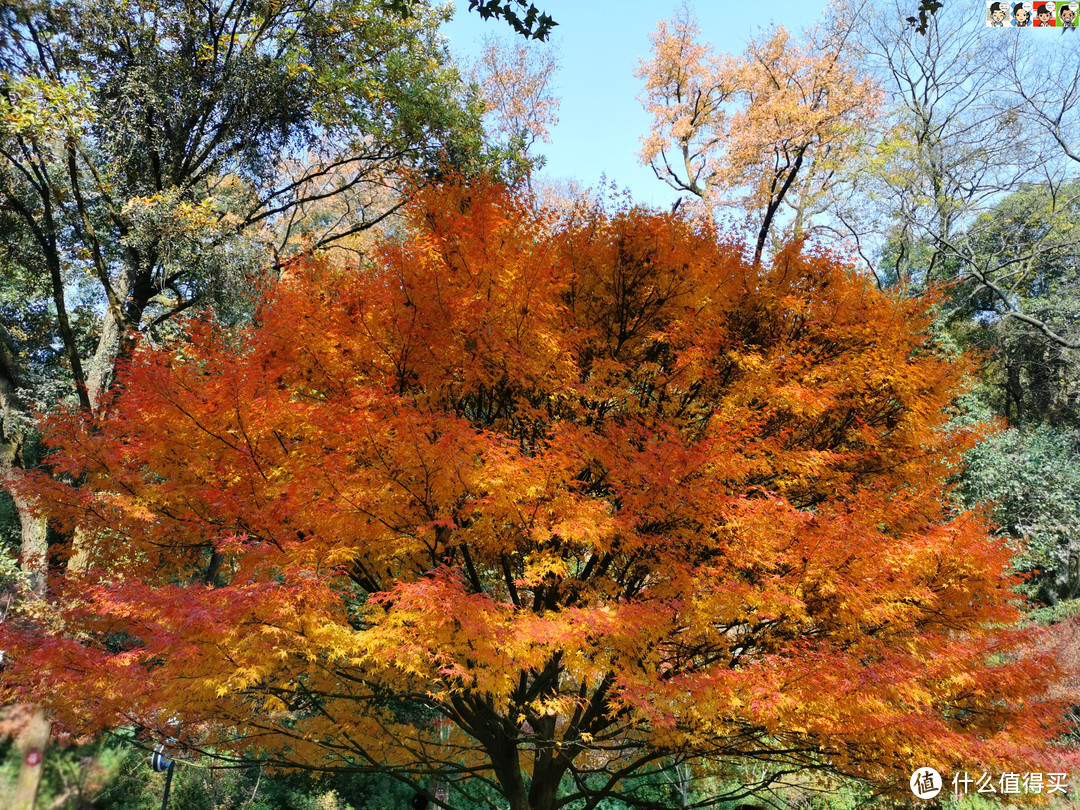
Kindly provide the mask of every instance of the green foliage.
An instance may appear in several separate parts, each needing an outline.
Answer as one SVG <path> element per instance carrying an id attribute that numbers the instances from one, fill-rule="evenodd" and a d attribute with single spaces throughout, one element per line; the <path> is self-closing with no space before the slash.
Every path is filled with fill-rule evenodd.
<path id="1" fill-rule="evenodd" d="M 140 771 L 150 771 L 147 767 L 140 768 L 136 751 L 120 744 L 104 741 L 100 743 L 49 748 L 44 758 L 42 781 L 38 793 L 38 807 L 77 808 L 123 808 L 127 810 L 156 810 L 160 805 L 160 791 L 155 791 L 153 782 L 144 778 Z M 21 756 L 9 740 L 0 747 L 0 795 L 10 794 L 18 778 Z M 122 804 L 111 804 L 112 799 L 119 800 Z"/>
<path id="2" fill-rule="evenodd" d="M 414 791 L 387 776 L 374 774 L 339 774 L 316 776 L 303 772 L 273 772 L 256 768 L 214 769 L 179 764 L 174 773 L 169 807 L 181 810 L 395 810 L 407 808 Z M 50 749 L 45 759 L 45 769 L 38 806 L 67 810 L 92 807 L 96 810 L 159 810 L 166 776 L 150 770 L 148 753 L 114 736 L 91 744 Z M 835 779 L 826 782 L 796 781 L 775 786 L 767 805 L 802 810 L 861 810 L 865 808 L 895 808 L 903 805 L 875 795 L 857 782 Z M 689 782 L 686 804 L 671 780 L 635 777 L 630 780 L 640 783 L 634 792 L 638 799 L 655 807 L 679 808 L 736 790 L 739 785 L 696 774 Z M 10 742 L 0 746 L 0 796 L 13 785 L 17 777 L 19 756 Z M 958 800 L 947 791 L 939 801 L 944 810 L 987 810 L 1001 806 L 972 792 Z M 452 804 L 458 810 L 490 810 L 495 795 L 479 784 L 469 798 L 460 795 Z M 629 810 L 633 805 L 609 797 L 597 803 L 594 810 Z M 717 803 L 718 810 L 731 810 L 745 803 L 758 804 L 763 801 L 751 798 Z M 566 784 L 563 793 L 573 790 Z"/>
<path id="3" fill-rule="evenodd" d="M 180 763 L 175 767 L 169 807 L 184 810 L 282 810 L 395 810 L 406 807 L 414 791 L 387 776 L 364 774 L 339 774 L 323 777 L 303 772 L 270 772 L 257 768 L 210 768 Z M 151 770 L 149 754 L 122 735 L 86 744 L 52 748 L 47 751 L 37 805 L 71 810 L 94 807 L 98 810 L 159 810 L 166 776 Z M 18 776 L 20 756 L 10 741 L 0 746 L 0 796 L 10 793 Z"/>
<path id="4" fill-rule="evenodd" d="M 448 155 L 465 167 L 485 159 L 479 113 L 436 30 L 449 11 L 414 2 L 405 20 L 379 0 L 347 0 L 226 3 L 62 0 L 55 3 L 18 3 L 0 7 L 0 183 L 0 307 L 13 337 L 27 336 L 14 355 L 25 368 L 64 363 L 64 377 L 88 407 L 108 384 L 114 360 L 135 331 L 157 330 L 167 320 L 197 305 L 211 304 L 221 313 L 247 317 L 252 285 L 289 254 L 323 246 L 370 228 L 400 204 L 399 174 L 444 165 Z"/>
<path id="5" fill-rule="evenodd" d="M 1007 196 L 950 239 L 946 250 L 919 243 L 908 248 L 908 260 L 934 259 L 938 277 L 952 279 L 935 329 L 938 342 L 955 352 L 974 351 L 984 356 L 983 374 L 971 391 L 961 399 L 959 422 L 971 423 L 1003 418 L 1012 428 L 988 438 L 967 456 L 961 480 L 965 505 L 987 504 L 1001 535 L 1017 539 L 1014 568 L 1027 579 L 1020 589 L 1037 600 L 1051 604 L 1076 597 L 1080 590 L 1080 413 L 1080 358 L 1070 342 L 1075 341 L 1080 325 L 1080 234 L 1075 225 L 1080 214 L 1080 186 L 1075 184 L 1027 186 Z"/>
<path id="6" fill-rule="evenodd" d="M 483 19 L 502 18 L 521 36 L 543 41 L 547 39 L 551 31 L 557 24 L 549 15 L 540 12 L 534 5 L 523 0 L 469 0 L 469 10 L 478 12 Z"/>
<path id="7" fill-rule="evenodd" d="M 1040 623 L 1047 625 L 1060 623 L 1080 613 L 1080 598 L 1068 601 L 1060 601 L 1054 605 L 1033 609 L 1030 613 L 1031 618 Z"/>
<path id="8" fill-rule="evenodd" d="M 962 492 L 967 505 L 994 503 L 992 514 L 1002 535 L 1023 539 L 1024 545 L 1018 545 L 1014 565 L 1018 571 L 1031 576 L 1022 589 L 1029 594 L 1051 603 L 1080 596 L 1080 432 L 1043 425 L 1028 430 L 1010 429 L 992 436 L 967 454 L 967 470 L 963 477 Z"/>
<path id="9" fill-rule="evenodd" d="M 920 34 L 925 35 L 931 23 L 933 17 L 944 4 L 941 0 L 921 0 L 917 11 L 918 17 L 912 16 L 905 18 L 905 22 L 909 24 Z"/>
<path id="10" fill-rule="evenodd" d="M 1080 425 L 1077 398 L 1080 394 L 1080 365 L 1075 348 L 1069 347 L 1080 331 L 1080 231 L 1075 224 L 1080 216 L 1080 184 L 1059 186 L 1035 185 L 1014 192 L 981 216 L 955 241 L 948 257 L 953 281 L 946 319 L 959 345 L 987 353 L 989 359 L 983 392 L 990 407 L 1015 425 L 1037 424 Z"/>
<path id="11" fill-rule="evenodd" d="M 469 11 L 476 11 L 484 19 L 503 19 L 517 33 L 526 39 L 546 41 L 551 31 L 557 24 L 551 17 L 524 0 L 469 0 Z M 412 17 L 417 7 L 423 7 L 423 0 L 386 0 L 385 7 L 405 19 Z"/>

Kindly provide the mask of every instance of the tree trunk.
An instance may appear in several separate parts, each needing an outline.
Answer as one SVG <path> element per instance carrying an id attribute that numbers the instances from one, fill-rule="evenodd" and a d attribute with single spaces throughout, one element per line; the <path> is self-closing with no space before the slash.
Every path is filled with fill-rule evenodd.
<path id="1" fill-rule="evenodd" d="M 684 810 L 689 807 L 690 803 L 691 773 L 689 765 L 684 763 L 675 766 L 676 788 L 678 792 L 680 801 L 680 807 Z"/>
<path id="2" fill-rule="evenodd" d="M 23 570 L 27 577 L 27 587 L 30 594 L 37 597 L 43 596 L 46 590 L 48 565 L 47 560 L 47 521 L 45 517 L 34 515 L 31 510 L 31 503 L 20 495 L 12 493 L 13 498 L 20 522 L 20 562 Z M 5 480 L 13 473 L 10 469 L 4 471 Z"/>
<path id="3" fill-rule="evenodd" d="M 124 329 L 120 314 L 111 309 L 106 312 L 102 329 L 95 352 L 88 365 L 87 385 L 87 394 L 92 412 L 97 412 L 115 376 L 116 364 L 121 352 Z M 76 527 L 71 542 L 71 553 L 67 565 L 69 571 L 78 572 L 85 570 L 90 562 L 84 534 L 80 528 Z M 120 292 L 126 292 L 126 284 Z"/>
<path id="4" fill-rule="evenodd" d="M 22 471 L 19 467 L 22 441 L 21 434 L 17 439 L 9 438 L 0 445 L 0 482 L 12 498 L 20 524 L 20 565 L 27 578 L 27 587 L 30 594 L 39 597 L 44 595 L 47 582 L 47 522 L 45 518 L 32 512 L 33 503 L 22 495 L 12 486 Z"/>
<path id="5" fill-rule="evenodd" d="M 488 753 L 491 759 L 496 777 L 509 804 L 509 810 L 538 810 L 530 805 L 529 793 L 521 773 L 518 749 L 511 744 L 501 749 L 489 749 Z"/>
<path id="6" fill-rule="evenodd" d="M 37 709 L 26 726 L 16 739 L 16 748 L 20 754 L 21 762 L 19 778 L 10 810 L 33 810 L 42 774 L 44 761 L 44 753 L 50 738 L 51 725 L 46 718 L 43 710 Z"/>
<path id="7" fill-rule="evenodd" d="M 20 523 L 20 564 L 27 575 L 30 592 L 39 596 L 43 594 L 46 586 L 47 560 L 46 521 L 32 513 L 32 503 L 18 494 L 12 486 L 25 464 L 23 452 L 27 428 L 33 419 L 18 394 L 22 375 L 5 329 L 0 325 L 0 483 L 12 497 Z"/>
<path id="8" fill-rule="evenodd" d="M 88 365 L 87 382 L 87 392 L 91 409 L 96 412 L 100 406 L 102 397 L 111 385 L 115 375 L 116 362 L 120 354 L 124 328 L 121 322 L 122 316 L 110 309 L 106 313 L 102 329 L 95 352 Z"/>

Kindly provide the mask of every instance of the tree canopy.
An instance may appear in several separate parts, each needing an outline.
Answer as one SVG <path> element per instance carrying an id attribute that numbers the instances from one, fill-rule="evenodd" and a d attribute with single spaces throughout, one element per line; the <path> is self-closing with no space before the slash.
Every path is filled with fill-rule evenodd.
<path id="1" fill-rule="evenodd" d="M 641 62 L 636 75 L 646 83 L 642 103 L 654 119 L 650 134 L 642 140 L 641 160 L 651 166 L 658 177 L 677 190 L 690 192 L 713 206 L 724 205 L 748 214 L 756 241 L 755 255 L 759 257 L 786 207 L 791 213 L 783 237 L 803 237 L 810 231 L 812 218 L 827 209 L 831 193 L 858 163 L 855 159 L 878 109 L 881 95 L 875 82 L 852 61 L 850 50 L 851 25 L 821 27 L 798 39 L 780 26 L 753 39 L 743 55 L 714 54 L 711 45 L 698 42 L 700 30 L 686 7 L 670 24 L 663 20 L 652 35 L 652 58 Z"/>
<path id="2" fill-rule="evenodd" d="M 406 20 L 376 0 L 201 3 L 185 0 L 58 1 L 5 4 L 0 10 L 0 303 L 4 320 L 0 338 L 0 479 L 7 480 L 32 462 L 33 402 L 47 408 L 60 396 L 76 396 L 84 408 L 95 408 L 113 380 L 114 367 L 139 332 L 159 332 L 192 307 L 214 305 L 222 317 L 249 315 L 252 288 L 272 279 L 282 258 L 294 252 L 343 243 L 382 221 L 401 204 L 399 173 L 434 169 L 452 161 L 466 170 L 483 151 L 479 112 L 435 30 L 447 13 L 418 2 Z M 16 495 L 21 531 L 21 559 L 39 589 L 44 580 L 45 528 Z"/>
<path id="3" fill-rule="evenodd" d="M 141 346 L 102 412 L 64 411 L 47 426 L 53 471 L 30 486 L 57 526 L 83 532 L 88 565 L 56 582 L 57 616 L 46 625 L 28 616 L 2 624 L 4 696 L 43 700 L 67 728 L 84 732 L 132 722 L 195 749 L 305 768 L 385 771 L 420 785 L 433 779 L 467 796 L 481 783 L 493 786 L 514 810 L 544 810 L 616 796 L 647 806 L 630 781 L 688 761 L 719 769 L 751 759 L 762 767 L 755 784 L 704 801 L 713 804 L 800 769 L 825 769 L 904 786 L 915 765 L 1037 767 L 1061 706 L 1045 696 L 1056 666 L 1019 628 L 1006 548 L 974 513 L 951 512 L 942 500 L 956 461 L 974 437 L 945 429 L 945 410 L 963 385 L 968 366 L 936 355 L 928 342 L 929 305 L 883 295 L 836 255 L 789 249 L 762 263 L 706 224 L 637 208 L 588 208 L 557 220 L 521 193 L 492 184 L 451 182 L 421 189 L 408 208 L 408 227 L 385 239 L 368 263 L 343 267 L 297 260 L 243 329 L 201 318 L 182 342 Z"/>

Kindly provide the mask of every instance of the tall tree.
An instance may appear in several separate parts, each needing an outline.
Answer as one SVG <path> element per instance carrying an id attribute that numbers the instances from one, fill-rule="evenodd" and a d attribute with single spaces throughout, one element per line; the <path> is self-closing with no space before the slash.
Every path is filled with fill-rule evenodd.
<path id="1" fill-rule="evenodd" d="M 944 414 L 969 368 L 936 356 L 927 343 L 928 306 L 882 295 L 837 257 L 789 250 L 757 263 L 708 226 L 633 208 L 554 221 L 527 198 L 492 185 L 427 187 L 410 205 L 410 230 L 394 235 L 363 269 L 295 263 L 250 325 L 238 330 L 205 318 L 173 348 L 145 344 L 103 415 L 73 409 L 50 422 L 51 463 L 64 479 L 39 476 L 30 491 L 59 524 L 83 528 L 91 567 L 68 573 L 59 590 L 60 620 L 43 628 L 30 616 L 3 624 L 3 694 L 44 701 L 71 730 L 137 723 L 196 748 L 306 768 L 386 771 L 419 785 L 432 779 L 468 797 L 478 783 L 494 786 L 513 810 L 549 810 L 621 797 L 635 806 L 657 806 L 634 786 L 697 759 L 720 768 L 752 757 L 762 767 L 761 781 L 690 805 L 714 805 L 802 769 L 831 769 L 899 786 L 923 763 L 1039 768 L 1040 745 L 1055 732 L 1056 703 L 1042 700 L 1056 668 L 1026 643 L 1005 568 L 1009 554 L 975 515 L 952 512 L 942 501 L 953 466 L 971 436 L 942 430 Z"/>
<path id="2" fill-rule="evenodd" d="M 868 10 L 858 25 L 862 68 L 876 77 L 886 94 L 885 110 L 873 157 L 862 165 L 869 238 L 866 252 L 882 284 L 903 284 L 916 291 L 936 282 L 955 278 L 958 270 L 982 281 L 989 292 L 1000 279 L 1007 289 L 1019 264 L 1012 258 L 996 265 L 988 252 L 975 262 L 966 237 L 977 218 L 990 212 L 1007 195 L 1041 184 L 1052 194 L 1067 183 L 1070 169 L 1047 126 L 1037 125 L 1039 113 L 1016 92 L 1016 70 L 1024 74 L 1023 83 L 1028 88 L 1044 84 L 1042 59 L 1053 63 L 1050 74 L 1076 69 L 1064 59 L 1053 59 L 1062 43 L 1043 41 L 1038 47 L 1039 67 L 1025 62 L 1036 55 L 1034 49 L 1005 33 L 987 38 L 982 22 L 957 6 L 944 9 L 930 19 L 924 36 L 902 22 L 903 2 Z M 1064 103 L 1063 133 L 1071 131 L 1076 117 L 1067 96 L 1058 100 Z M 1069 84 L 1071 73 L 1050 80 Z M 872 256 L 884 242 L 888 245 L 876 261 Z M 1008 308 L 1008 295 L 1001 294 L 998 303 Z M 1001 70 L 1011 60 L 1019 62 L 1015 67 Z M 1049 100 L 1050 94 L 1039 94 L 1039 100 Z M 1060 228 L 1050 238 L 1056 242 Z"/>
<path id="3" fill-rule="evenodd" d="M 999 52 L 1007 71 L 1008 88 L 1018 96 L 1021 102 L 1017 108 L 1020 115 L 1045 132 L 1056 146 L 1071 162 L 1074 172 L 1080 162 L 1080 148 L 1076 145 L 1080 134 L 1080 90 L 1077 79 L 1080 75 L 1080 58 L 1074 48 L 1069 48 L 1062 42 L 1042 43 L 1051 47 L 1034 48 L 1020 38 L 999 42 Z"/>
<path id="4" fill-rule="evenodd" d="M 400 204 L 400 196 L 355 195 L 356 190 L 390 185 L 397 170 L 438 160 L 462 131 L 475 143 L 476 116 L 454 100 L 459 94 L 458 78 L 434 32 L 443 13 L 418 5 L 405 21 L 373 0 L 203 3 L 190 0 L 61 1 L 6 4 L 0 11 L 0 211 L 5 227 L 0 243 L 0 258 L 13 279 L 28 279 L 47 299 L 33 299 L 6 324 L 9 335 L 43 308 L 53 320 L 41 343 L 62 345 L 68 382 L 84 408 L 96 409 L 110 383 L 116 362 L 133 336 L 232 288 L 250 286 L 248 272 L 266 262 L 259 242 L 280 242 L 297 212 L 331 196 L 354 195 L 347 215 L 314 232 L 306 247 L 317 246 L 372 226 Z M 24 463 L 28 406 L 18 394 L 41 367 L 13 341 L 5 341 L 0 383 L 4 411 L 2 471 L 7 479 Z M 44 548 L 43 527 L 18 499 L 25 560 L 41 559 Z M 71 296 L 93 280 L 88 312 Z"/>
<path id="5" fill-rule="evenodd" d="M 642 102 L 654 118 L 650 135 L 643 139 L 642 161 L 651 165 L 656 175 L 677 190 L 690 192 L 711 205 L 725 205 L 750 212 L 755 235 L 754 256 L 759 259 L 774 228 L 781 225 L 783 237 L 802 237 L 809 232 L 813 218 L 829 209 L 830 190 L 838 184 L 838 175 L 849 171 L 879 104 L 879 92 L 872 78 L 857 69 L 850 55 L 850 25 L 824 27 L 811 31 L 800 42 L 781 26 L 753 41 L 740 57 L 713 54 L 711 46 L 698 43 L 700 30 L 686 7 L 671 23 L 661 22 L 652 37 L 652 59 L 642 62 L 636 74 L 646 82 Z M 785 223 L 780 216 L 786 212 L 791 216 Z"/>
<path id="6" fill-rule="evenodd" d="M 510 47 L 493 38 L 485 40 L 482 53 L 472 71 L 472 77 L 478 86 L 483 104 L 489 136 L 511 147 L 511 151 L 527 157 L 533 165 L 543 166 L 543 158 L 529 154 L 538 141 L 550 143 L 550 128 L 558 122 L 559 97 L 554 93 L 554 78 L 559 66 L 557 56 L 550 46 L 542 49 L 519 42 Z"/>

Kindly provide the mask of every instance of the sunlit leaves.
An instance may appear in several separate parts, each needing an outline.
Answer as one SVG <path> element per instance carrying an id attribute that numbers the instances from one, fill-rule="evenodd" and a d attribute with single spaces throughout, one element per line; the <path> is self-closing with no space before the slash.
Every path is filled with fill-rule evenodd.
<path id="1" fill-rule="evenodd" d="M 558 122 L 559 99 L 554 95 L 552 86 L 558 63 L 556 56 L 550 49 L 543 50 L 520 43 L 512 47 L 502 46 L 496 39 L 488 39 L 473 72 L 473 77 L 479 87 L 491 134 L 511 144 L 518 144 L 527 152 L 537 141 L 550 142 L 550 128 Z"/>
<path id="2" fill-rule="evenodd" d="M 786 236 L 801 237 L 810 231 L 812 218 L 824 211 L 839 175 L 852 169 L 866 133 L 866 127 L 878 114 L 881 94 L 873 81 L 856 68 L 850 52 L 850 28 L 844 25 L 821 27 L 797 39 L 780 26 L 752 41 L 743 55 L 715 54 L 710 44 L 700 44 L 700 29 L 686 8 L 674 20 L 661 22 L 652 36 L 652 56 L 641 62 L 636 75 L 645 81 L 641 101 L 654 120 L 640 154 L 643 163 L 651 165 L 657 176 L 677 190 L 690 192 L 713 206 L 732 206 L 739 215 L 748 211 L 757 240 L 757 256 L 775 226 Z M 792 216 L 787 224 L 776 219 L 781 207 Z"/>
<path id="3" fill-rule="evenodd" d="M 245 331 L 231 332 L 207 319 L 194 324 L 186 342 L 138 351 L 114 400 L 100 417 L 61 415 L 49 429 L 55 469 L 82 486 L 42 478 L 34 489 L 59 524 L 96 537 L 91 570 L 62 584 L 67 626 L 80 640 L 58 635 L 41 642 L 29 625 L 7 627 L 7 689 L 53 702 L 64 723 L 93 729 L 132 715 L 149 724 L 175 715 L 195 743 L 237 747 L 256 737 L 267 758 L 321 768 L 366 761 L 413 776 L 436 770 L 447 781 L 488 774 L 518 810 L 555 807 L 559 781 L 586 773 L 609 773 L 665 750 L 727 762 L 751 755 L 769 767 L 834 768 L 888 781 L 919 762 L 1036 763 L 1058 707 L 1042 698 L 1056 671 L 1018 630 L 1005 549 L 975 515 L 949 513 L 941 501 L 950 470 L 972 437 L 943 431 L 943 411 L 962 384 L 967 366 L 936 357 L 926 344 L 927 306 L 886 298 L 832 255 L 784 250 L 770 263 L 752 262 L 708 225 L 639 209 L 580 209 L 557 219 L 522 194 L 487 184 L 451 184 L 419 190 L 405 230 L 383 243 L 364 267 L 295 263 Z"/>

